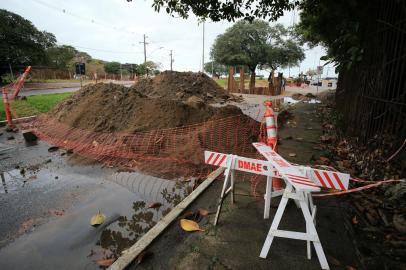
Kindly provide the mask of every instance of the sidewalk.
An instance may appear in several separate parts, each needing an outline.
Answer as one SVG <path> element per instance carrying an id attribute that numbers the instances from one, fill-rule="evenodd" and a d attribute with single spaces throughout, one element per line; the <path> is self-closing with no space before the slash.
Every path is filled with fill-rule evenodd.
<path id="1" fill-rule="evenodd" d="M 263 200 L 261 195 L 255 198 L 252 194 L 248 176 L 244 180 L 240 177 L 237 181 L 236 188 L 236 204 L 231 205 L 228 197 L 225 202 L 218 226 L 213 228 L 214 214 L 222 183 L 221 179 L 217 181 L 185 211 L 207 208 L 212 214 L 201 221 L 200 226 L 206 231 L 193 233 L 184 232 L 177 222 L 171 225 L 169 229 L 147 249 L 154 254 L 135 269 L 321 269 L 313 249 L 312 258 L 309 262 L 306 257 L 306 242 L 302 241 L 276 238 L 266 259 L 259 258 L 259 254 L 279 202 L 279 198 L 272 201 L 271 215 L 269 220 L 263 220 Z M 345 218 L 343 214 L 346 204 L 343 198 L 314 200 L 318 208 L 317 221 L 317 230 L 331 269 L 343 269 L 348 266 L 359 269 L 358 260 L 350 237 L 347 232 Z M 281 143 L 278 151 L 285 157 L 290 153 L 296 153 L 296 157 L 287 159 L 294 163 L 307 164 L 322 154 L 314 149 L 321 134 L 321 126 L 315 111 L 317 104 L 309 104 L 299 103 L 293 111 L 293 118 L 288 121 L 280 132 Z M 281 223 L 281 228 L 305 231 L 304 221 L 295 205 L 290 202 Z M 256 192 L 262 194 L 264 186 L 257 186 Z"/>

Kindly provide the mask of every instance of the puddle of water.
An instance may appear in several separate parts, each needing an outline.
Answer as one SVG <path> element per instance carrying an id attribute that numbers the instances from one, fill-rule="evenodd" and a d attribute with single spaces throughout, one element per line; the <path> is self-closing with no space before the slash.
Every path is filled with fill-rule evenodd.
<path id="1" fill-rule="evenodd" d="M 134 193 L 143 200 L 135 201 L 132 205 L 132 213 L 124 216 L 120 216 L 118 220 L 103 230 L 97 243 L 92 249 L 96 254 L 102 251 L 106 258 L 118 258 L 122 252 L 130 247 L 159 221 L 164 216 L 172 210 L 172 208 L 182 201 L 192 190 L 194 183 L 193 178 L 190 182 L 172 181 L 137 173 L 120 172 L 112 175 L 110 180 Z M 152 203 L 158 203 L 162 205 L 157 208 L 147 208 Z"/>

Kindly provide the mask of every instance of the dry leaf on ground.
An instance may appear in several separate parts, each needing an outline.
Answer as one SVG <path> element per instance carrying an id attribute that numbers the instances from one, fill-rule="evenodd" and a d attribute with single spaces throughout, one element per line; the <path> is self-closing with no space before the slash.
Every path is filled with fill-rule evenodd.
<path id="1" fill-rule="evenodd" d="M 95 263 L 100 266 L 109 266 L 113 264 L 114 260 L 115 259 L 98 259 L 100 260 L 96 260 Z"/>
<path id="2" fill-rule="evenodd" d="M 155 202 L 151 204 L 146 208 L 154 208 L 154 209 L 158 208 L 162 206 L 162 203 L 158 202 Z"/>
<path id="3" fill-rule="evenodd" d="M 186 219 L 181 219 L 180 221 L 180 225 L 183 230 L 186 231 L 192 232 L 195 231 L 205 231 L 200 228 L 199 224 L 194 221 Z"/>
<path id="4" fill-rule="evenodd" d="M 198 209 L 198 211 L 200 215 L 205 217 L 206 216 L 210 213 L 209 212 L 207 209 L 203 209 L 202 208 Z"/>

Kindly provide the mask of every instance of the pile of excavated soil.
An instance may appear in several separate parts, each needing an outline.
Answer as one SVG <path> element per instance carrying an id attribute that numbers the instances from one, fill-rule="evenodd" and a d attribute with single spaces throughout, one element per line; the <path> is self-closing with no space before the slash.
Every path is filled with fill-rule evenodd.
<path id="1" fill-rule="evenodd" d="M 242 114 L 241 110 L 234 106 L 227 106 L 220 108 L 215 108 L 206 104 L 197 95 L 191 95 L 186 102 L 181 99 L 173 99 L 169 98 L 170 94 L 164 98 L 152 98 L 136 90 L 137 87 L 128 88 L 120 85 L 99 83 L 99 84 L 85 86 L 70 98 L 61 103 L 48 113 L 59 121 L 73 127 L 101 132 L 111 132 L 120 131 L 133 132 L 178 127 L 203 122 L 212 119 L 224 118 L 231 115 Z M 203 82 L 206 80 L 200 80 L 201 87 L 187 87 L 187 82 L 179 83 L 179 90 L 196 89 L 189 94 L 195 94 L 199 93 L 203 95 L 207 89 Z M 156 80 L 160 83 L 152 83 L 156 92 L 163 93 L 166 92 L 158 87 L 160 85 L 164 87 L 172 84 L 164 82 L 168 76 L 163 75 Z M 197 74 L 196 77 L 204 76 Z M 193 84 L 190 80 L 188 84 Z"/>
<path id="2" fill-rule="evenodd" d="M 165 71 L 153 78 L 144 78 L 137 82 L 132 88 L 145 95 L 156 98 L 159 97 L 170 99 L 182 100 L 186 100 L 192 96 L 196 96 L 207 102 L 219 102 L 230 99 L 235 99 L 234 95 L 230 95 L 213 80 L 203 73 Z"/>

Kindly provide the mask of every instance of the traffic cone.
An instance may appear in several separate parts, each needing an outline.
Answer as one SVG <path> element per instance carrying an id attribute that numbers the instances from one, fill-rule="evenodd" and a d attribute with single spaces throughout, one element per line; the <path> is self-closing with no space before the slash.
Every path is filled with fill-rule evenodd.
<path id="1" fill-rule="evenodd" d="M 266 101 L 264 104 L 266 108 L 264 116 L 265 118 L 267 134 L 267 145 L 273 148 L 274 151 L 277 151 L 277 128 L 271 101 Z M 280 190 L 284 187 L 282 187 L 282 182 L 280 178 L 275 178 L 275 176 L 272 180 L 272 188 L 275 190 Z"/>

